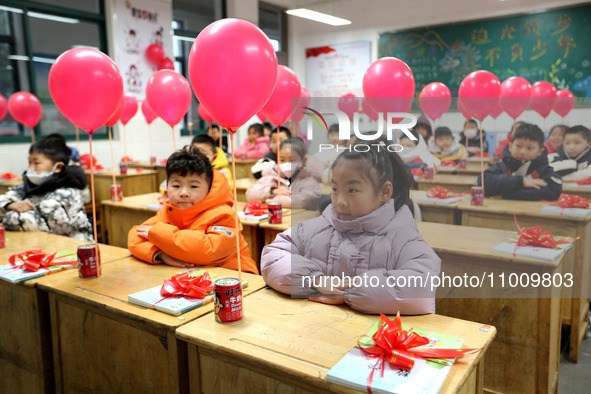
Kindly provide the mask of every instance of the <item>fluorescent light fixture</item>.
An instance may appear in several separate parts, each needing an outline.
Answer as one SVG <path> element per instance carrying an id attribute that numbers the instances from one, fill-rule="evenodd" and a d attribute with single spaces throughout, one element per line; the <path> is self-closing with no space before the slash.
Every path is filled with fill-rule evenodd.
<path id="1" fill-rule="evenodd" d="M 86 45 L 72 45 L 71 48 L 88 48 L 93 49 L 99 51 L 101 50 L 97 47 Z"/>
<path id="2" fill-rule="evenodd" d="M 0 6 L 0 10 L 17 13 L 23 13 L 23 10 L 18 8 L 9 7 L 5 6 Z"/>
<path id="3" fill-rule="evenodd" d="M 280 48 L 279 41 L 275 39 L 269 39 L 270 43 L 271 43 L 273 48 L 275 52 L 279 52 L 280 50 Z"/>
<path id="4" fill-rule="evenodd" d="M 55 61 L 55 59 L 49 58 L 39 57 L 35 56 L 31 59 L 35 62 L 53 64 Z"/>
<path id="5" fill-rule="evenodd" d="M 7 59 L 12 60 L 24 61 L 28 61 L 31 59 L 27 56 L 19 55 L 9 55 L 8 54 Z"/>
<path id="6" fill-rule="evenodd" d="M 327 24 L 334 26 L 339 26 L 351 24 L 351 21 L 345 19 L 322 13 L 304 8 L 297 9 L 286 10 L 287 14 Z"/>
<path id="7" fill-rule="evenodd" d="M 65 17 L 47 14 L 29 11 L 27 13 L 28 16 L 36 18 L 50 20 L 60 22 L 73 24 L 80 23 L 80 20 L 72 18 Z"/>
<path id="8" fill-rule="evenodd" d="M 184 41 L 193 42 L 195 41 L 195 37 L 191 38 L 192 37 L 183 36 L 173 35 L 173 39 L 181 40 Z"/>

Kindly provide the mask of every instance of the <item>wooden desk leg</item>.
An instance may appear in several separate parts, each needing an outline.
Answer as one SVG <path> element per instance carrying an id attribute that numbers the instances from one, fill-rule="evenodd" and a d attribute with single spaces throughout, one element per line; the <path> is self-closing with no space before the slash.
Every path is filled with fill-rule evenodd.
<path id="1" fill-rule="evenodd" d="M 192 372 L 189 374 L 189 388 L 191 394 L 202 394 L 201 385 L 201 370 L 198 351 L 198 347 L 192 344 L 188 344 L 188 370 Z"/>

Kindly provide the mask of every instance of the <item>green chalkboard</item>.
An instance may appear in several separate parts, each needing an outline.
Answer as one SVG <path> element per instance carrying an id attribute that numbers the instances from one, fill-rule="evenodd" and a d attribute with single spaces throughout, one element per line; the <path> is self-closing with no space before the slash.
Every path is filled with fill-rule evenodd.
<path id="1" fill-rule="evenodd" d="M 399 58 L 407 63 L 413 71 L 416 80 L 417 94 L 430 82 L 438 81 L 448 85 L 453 96 L 457 96 L 459 85 L 464 77 L 474 70 L 490 70 L 502 81 L 511 76 L 522 76 L 531 83 L 544 80 L 552 82 L 558 89 L 569 89 L 578 97 L 591 97 L 591 4 L 530 15 L 524 15 L 391 33 L 381 33 L 379 40 L 379 57 L 391 56 Z"/>

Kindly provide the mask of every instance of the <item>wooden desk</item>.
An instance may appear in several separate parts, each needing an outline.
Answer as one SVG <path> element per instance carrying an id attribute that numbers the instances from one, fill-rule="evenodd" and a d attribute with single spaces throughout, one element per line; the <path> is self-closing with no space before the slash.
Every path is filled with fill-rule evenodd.
<path id="1" fill-rule="evenodd" d="M 250 393 L 281 392 L 288 393 L 329 392 L 349 393 L 358 391 L 325 381 L 326 372 L 356 345 L 358 338 L 369 330 L 379 317 L 374 315 L 365 315 L 352 310 L 346 306 L 333 306 L 312 302 L 305 299 L 293 299 L 267 288 L 252 295 L 245 300 L 245 318 L 243 322 L 234 326 L 216 324 L 211 316 L 198 319 L 177 330 L 177 337 L 189 343 L 190 393 Z M 402 316 L 403 325 L 459 336 L 465 338 L 464 347 L 482 348 L 481 352 L 456 360 L 442 388 L 440 393 L 456 393 L 481 392 L 483 356 L 497 332 L 493 326 L 486 332 L 479 330 L 482 324 L 436 315 Z"/>
<path id="2" fill-rule="evenodd" d="M 411 190 L 411 199 L 418 204 L 421 211 L 422 220 L 426 222 L 431 222 L 449 224 L 461 224 L 460 219 L 460 214 L 456 209 L 457 203 L 447 204 L 439 204 L 427 201 L 421 201 L 420 198 L 426 197 L 428 191 L 422 190 Z"/>
<path id="3" fill-rule="evenodd" d="M 259 159 L 248 159 L 244 160 L 236 159 L 235 165 L 236 169 L 236 173 L 233 179 L 250 178 L 255 179 L 251 172 L 251 168 Z M 232 169 L 231 157 L 228 159 L 230 163 L 228 168 Z"/>
<path id="4" fill-rule="evenodd" d="M 56 384 L 57 392 L 138 392 L 171 393 L 185 392 L 188 378 L 186 344 L 176 339 L 174 333 L 178 327 L 206 314 L 213 320 L 213 302 L 177 317 L 128 303 L 127 295 L 159 285 L 181 270 L 167 265 L 149 265 L 131 257 L 104 266 L 102 277 L 95 279 L 80 279 L 74 271 L 54 277 L 49 276 L 38 282 L 39 286 L 49 293 Z M 250 283 L 244 293 L 245 297 L 265 286 L 262 276 L 243 273 L 243 279 Z M 237 272 L 217 267 L 208 267 L 211 276 L 237 276 Z"/>
<path id="5" fill-rule="evenodd" d="M 119 170 L 116 170 L 116 183 L 122 185 L 123 196 L 127 197 L 154 192 L 158 191 L 157 172 L 152 170 L 144 170 L 138 173 L 136 169 L 128 169 L 127 175 L 121 175 Z M 112 184 L 112 176 L 110 170 L 94 173 L 95 185 L 95 195 L 96 201 L 111 200 L 110 188 Z M 88 177 L 90 182 L 90 171 L 85 171 Z"/>
<path id="6" fill-rule="evenodd" d="M 520 226 L 525 227 L 540 226 L 545 230 L 550 230 L 553 235 L 580 237 L 575 243 L 572 250 L 567 256 L 565 263 L 564 272 L 571 272 L 576 280 L 580 285 L 575 294 L 570 288 L 563 292 L 563 323 L 571 325 L 571 337 L 569 357 L 570 361 L 577 361 L 581 341 L 585 337 L 588 325 L 589 297 L 591 290 L 591 216 L 584 218 L 578 218 L 540 213 L 541 208 L 546 204 L 542 202 L 506 200 L 485 198 L 483 206 L 472 206 L 469 201 L 460 202 L 456 208 L 462 213 L 462 226 L 493 228 L 516 231 L 514 217 L 516 216 Z"/>
<path id="7" fill-rule="evenodd" d="M 129 163 L 127 167 L 136 169 L 138 168 L 142 168 L 146 170 L 152 170 L 157 172 L 157 184 L 158 186 L 167 179 L 166 174 L 166 166 L 161 164 L 150 164 L 146 162 L 135 162 L 133 163 Z"/>
<path id="8" fill-rule="evenodd" d="M 459 166 L 453 167 L 440 167 L 438 170 L 439 174 L 447 174 L 462 175 L 477 176 L 481 174 L 481 170 L 480 161 L 468 161 L 465 169 L 459 168 Z M 485 161 L 484 164 L 484 171 L 490 166 L 490 163 Z"/>
<path id="9" fill-rule="evenodd" d="M 566 183 L 564 184 L 563 185 L 563 192 L 568 194 L 572 194 L 579 195 L 587 199 L 591 199 L 591 187 L 587 186 L 581 188 L 576 184 L 570 183 Z"/>
<path id="10" fill-rule="evenodd" d="M 281 224 L 270 224 L 267 220 L 260 223 L 260 227 L 264 232 L 264 245 L 267 245 L 273 242 L 278 234 L 292 227 L 292 226 L 310 219 L 320 216 L 320 212 L 298 209 L 293 209 L 290 216 L 284 216 Z"/>
<path id="11" fill-rule="evenodd" d="M 458 318 L 475 320 L 497 327 L 498 335 L 485 358 L 484 391 L 492 393 L 556 393 L 558 389 L 558 375 L 560 356 L 561 313 L 561 288 L 552 288 L 546 293 L 538 293 L 534 290 L 527 294 L 505 284 L 505 290 L 501 287 L 499 275 L 504 274 L 506 279 L 512 274 L 562 274 L 565 256 L 551 263 L 499 254 L 492 252 L 493 247 L 507 240 L 514 232 L 490 229 L 422 222 L 417 224 L 420 233 L 442 260 L 442 273 L 449 277 L 462 276 L 486 278 L 486 283 L 480 288 L 466 290 L 462 288 L 439 288 L 437 292 L 437 313 Z M 495 278 L 494 287 L 490 287 L 489 274 Z M 571 249 L 566 256 L 574 253 Z"/>
<path id="12" fill-rule="evenodd" d="M 423 178 L 417 180 L 418 190 L 428 190 L 431 188 L 439 185 L 457 193 L 464 192 L 470 192 L 472 187 L 476 185 L 477 176 L 442 174 L 441 173 L 435 175 L 433 179 L 427 180 Z"/>
<path id="13" fill-rule="evenodd" d="M 4 194 L 4 193 L 8 192 L 9 188 L 20 184 L 23 183 L 22 177 L 17 179 L 14 179 L 6 181 L 0 181 L 0 194 Z"/>
<path id="14" fill-rule="evenodd" d="M 16 285 L 0 280 L 0 380 L 3 393 L 36 393 L 55 392 L 49 310 L 47 294 L 37 290 L 36 283 L 43 278 L 30 280 Z M 75 253 L 79 245 L 87 242 L 44 232 L 16 232 L 6 231 L 6 248 L 0 249 L 0 264 L 7 264 L 9 256 L 36 248 L 49 252 L 60 250 L 69 250 Z M 129 252 L 125 249 L 116 248 L 105 245 L 100 245 L 102 264 L 108 264 L 117 259 L 129 256 Z M 66 270 L 51 275 L 55 277 L 66 274 Z M 78 275 L 77 269 L 68 271 L 74 275 Z"/>
<path id="15" fill-rule="evenodd" d="M 236 179 L 235 181 L 237 193 L 237 201 L 242 202 L 248 202 L 246 196 L 246 190 L 251 186 L 256 184 L 257 180 L 253 177 L 249 178 L 244 178 Z"/>

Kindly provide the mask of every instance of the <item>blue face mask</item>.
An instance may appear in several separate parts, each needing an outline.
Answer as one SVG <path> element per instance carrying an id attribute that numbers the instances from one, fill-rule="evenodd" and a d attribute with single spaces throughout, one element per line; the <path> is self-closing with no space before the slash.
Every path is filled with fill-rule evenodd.
<path id="1" fill-rule="evenodd" d="M 25 175 L 29 181 L 35 185 L 39 185 L 43 183 L 51 177 L 54 173 L 57 168 L 58 164 L 56 162 L 51 172 L 40 172 L 29 169 L 25 172 Z"/>

